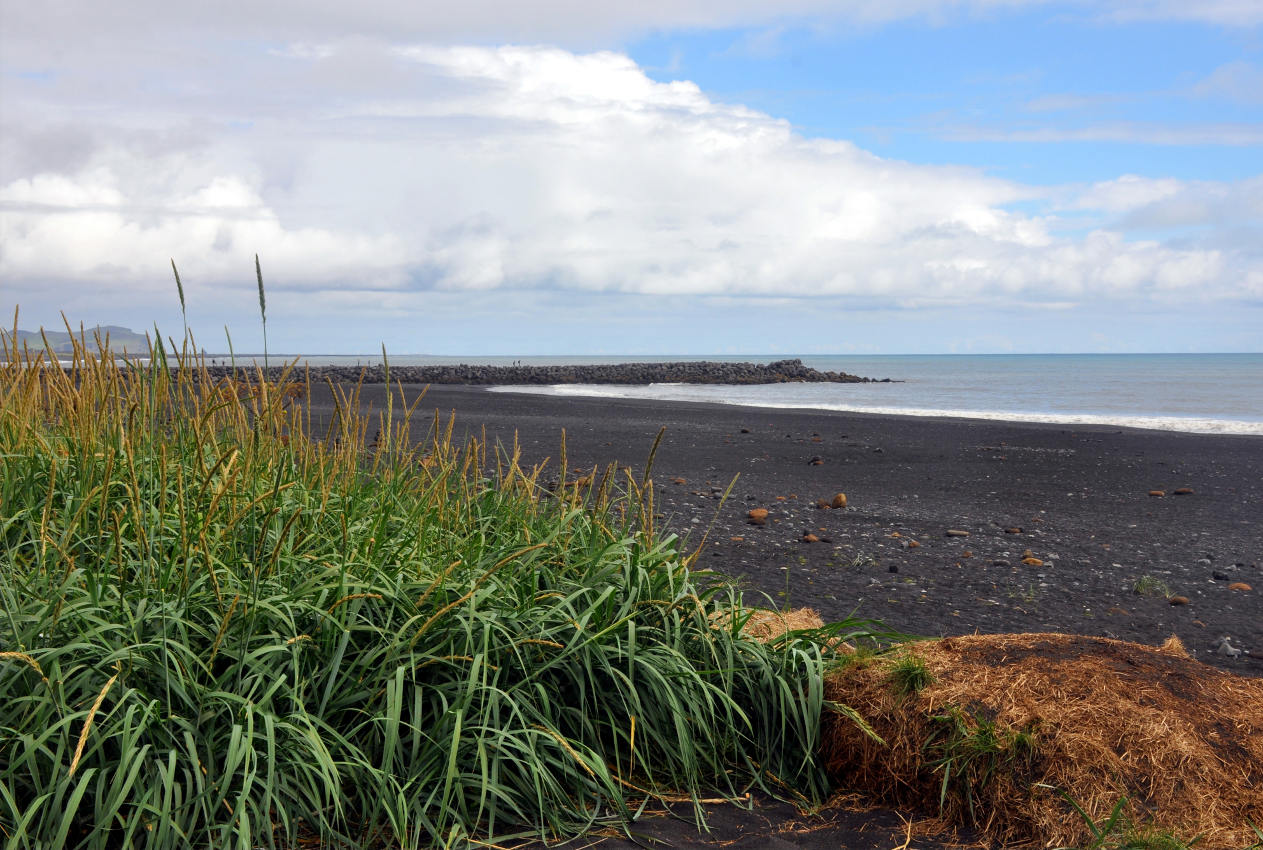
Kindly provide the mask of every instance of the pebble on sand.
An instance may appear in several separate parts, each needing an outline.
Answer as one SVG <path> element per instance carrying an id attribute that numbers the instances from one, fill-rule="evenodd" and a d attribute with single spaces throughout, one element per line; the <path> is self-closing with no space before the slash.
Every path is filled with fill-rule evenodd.
<path id="1" fill-rule="evenodd" d="M 1177 606 L 1188 605 L 1190 601 L 1186 596 L 1174 595 L 1168 598 L 1169 605 Z"/>
<path id="2" fill-rule="evenodd" d="M 845 493 L 838 493 L 831 499 L 830 507 L 834 509 L 843 509 L 847 507 L 847 497 Z"/>
<path id="3" fill-rule="evenodd" d="M 1187 487 L 1182 487 L 1174 490 L 1173 494 L 1177 496 L 1185 495 L 1189 495 L 1194 493 L 1194 489 Z"/>
<path id="4" fill-rule="evenodd" d="M 1239 591 L 1251 591 L 1252 587 L 1248 583 L 1242 582 L 1234 582 L 1229 585 L 1229 589 Z"/>
<path id="5" fill-rule="evenodd" d="M 950 537 L 968 537 L 971 533 L 965 530 L 949 529 L 945 532 L 945 536 Z"/>
<path id="6" fill-rule="evenodd" d="M 763 525 L 767 523 L 768 513 L 767 509 L 760 508 L 756 508 L 749 511 L 747 515 L 747 519 L 750 524 L 757 525 Z"/>
<path id="7" fill-rule="evenodd" d="M 1022 558 L 1022 564 L 1030 566 L 1043 566 L 1044 562 L 1040 559 L 1033 556 Z"/>
<path id="8" fill-rule="evenodd" d="M 806 533 L 801 538 L 803 542 L 808 543 L 812 543 L 819 542 L 820 538 L 816 535 L 812 533 Z"/>
<path id="9" fill-rule="evenodd" d="M 1167 494 L 1162 490 L 1150 490 L 1147 494 L 1151 497 L 1163 497 Z"/>

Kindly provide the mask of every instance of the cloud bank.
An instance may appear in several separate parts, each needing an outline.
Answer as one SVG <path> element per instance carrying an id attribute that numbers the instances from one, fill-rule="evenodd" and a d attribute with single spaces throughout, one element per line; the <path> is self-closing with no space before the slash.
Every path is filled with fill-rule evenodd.
<path id="1" fill-rule="evenodd" d="M 352 40 L 281 45 L 216 75 L 180 76 L 112 101 L 100 98 L 136 72 L 124 69 L 85 89 L 64 81 L 10 81 L 0 188 L 0 276 L 28 301 L 53 287 L 62 295 L 117 292 L 139 299 L 169 287 L 169 255 L 194 279 L 245 287 L 256 251 L 280 287 L 301 292 L 307 309 L 356 310 L 347 292 L 372 291 L 376 302 L 413 310 L 423 294 L 537 290 L 710 297 L 845 298 L 893 308 L 1016 303 L 1058 305 L 1117 298 L 1158 301 L 1259 299 L 1263 294 L 1258 180 L 1243 185 L 1129 178 L 1088 187 L 1031 187 L 993 178 L 977 170 L 883 160 L 845 141 L 805 138 L 784 121 L 746 107 L 714 101 L 689 82 L 656 82 L 621 52 L 579 53 L 548 47 L 407 46 Z M 1236 229 L 1200 230 L 1229 219 Z"/>

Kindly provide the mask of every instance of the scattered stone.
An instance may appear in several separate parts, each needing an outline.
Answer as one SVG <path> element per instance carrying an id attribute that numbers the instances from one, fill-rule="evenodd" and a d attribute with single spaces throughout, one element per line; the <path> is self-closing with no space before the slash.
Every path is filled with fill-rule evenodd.
<path id="1" fill-rule="evenodd" d="M 1123 616 L 1127 616 L 1129 612 L 1125 609 L 1119 606 L 1113 606 L 1108 609 L 1107 613 L 1115 615 Z"/>
<path id="2" fill-rule="evenodd" d="M 740 428 L 740 433 L 744 434 L 748 434 L 751 433 L 749 428 Z"/>
<path id="3" fill-rule="evenodd" d="M 1187 487 L 1181 487 L 1173 490 L 1173 494 L 1177 496 L 1185 495 L 1189 495 L 1194 493 L 1194 489 Z"/>
<path id="4" fill-rule="evenodd" d="M 820 542 L 820 538 L 816 535 L 812 533 L 806 533 L 801 538 L 803 542 L 808 543 L 813 543 Z"/>
<path id="5" fill-rule="evenodd" d="M 757 508 L 749 511 L 747 515 L 747 519 L 750 524 L 761 526 L 766 524 L 768 517 L 768 509 Z"/>
<path id="6" fill-rule="evenodd" d="M 1010 561 L 1003 559 L 994 559 L 991 563 L 992 566 L 1001 567 L 1006 567 L 1010 566 Z"/>
<path id="7" fill-rule="evenodd" d="M 949 529 L 945 532 L 945 536 L 950 537 L 960 537 L 962 538 L 970 536 L 970 532 L 965 530 Z"/>
<path id="8" fill-rule="evenodd" d="M 1168 598 L 1169 604 L 1173 606 L 1181 606 L 1188 605 L 1190 600 L 1187 597 L 1179 595 L 1173 595 Z"/>
<path id="9" fill-rule="evenodd" d="M 818 456 L 813 456 L 809 463 L 810 465 L 815 466 L 819 466 L 824 464 L 824 459 Z"/>
<path id="10" fill-rule="evenodd" d="M 1147 494 L 1151 497 L 1163 497 L 1167 494 L 1162 490 L 1150 490 Z"/>
<path id="11" fill-rule="evenodd" d="M 1033 552 L 1029 549 L 1025 549 L 1022 555 L 1023 559 L 1027 559 L 1035 557 Z"/>
<path id="12" fill-rule="evenodd" d="M 786 501 L 787 497 L 783 496 L 777 496 L 775 497 L 776 501 Z"/>
<path id="13" fill-rule="evenodd" d="M 1023 529 L 1020 527 L 1010 527 L 1005 529 L 1005 533 L 1010 534 L 1019 534 L 1023 533 Z"/>
<path id="14" fill-rule="evenodd" d="M 1234 582 L 1229 585 L 1229 590 L 1244 591 L 1251 591 L 1252 587 L 1248 583 L 1242 582 Z"/>
<path id="15" fill-rule="evenodd" d="M 1239 658 L 1243 651 L 1241 648 L 1233 647 L 1230 642 L 1228 636 L 1222 636 L 1213 646 L 1214 651 L 1220 655 L 1235 659 Z"/>
<path id="16" fill-rule="evenodd" d="M 816 508 L 820 510 L 827 510 L 831 508 L 831 504 L 828 500 L 820 499 L 816 501 Z"/>
<path id="17" fill-rule="evenodd" d="M 1041 559 L 1034 557 L 1026 557 L 1021 560 L 1024 565 L 1039 567 L 1044 565 L 1044 563 Z"/>
<path id="18" fill-rule="evenodd" d="M 888 568 L 888 572 L 893 573 L 898 573 L 900 568 L 895 564 L 891 564 Z"/>
<path id="19" fill-rule="evenodd" d="M 829 506 L 833 509 L 843 509 L 847 507 L 847 496 L 843 493 L 837 493 L 832 499 Z"/>
<path id="20" fill-rule="evenodd" d="M 921 544 L 915 540 L 908 540 L 908 548 L 920 548 Z"/>
<path id="21" fill-rule="evenodd" d="M 677 477 L 672 479 L 672 482 L 677 485 L 683 485 L 687 484 L 687 480 L 682 477 Z"/>
<path id="22" fill-rule="evenodd" d="M 738 536 L 732 536 L 729 541 L 736 542 L 743 542 L 745 537 Z"/>
<path id="23" fill-rule="evenodd" d="M 966 550 L 959 556 L 962 558 L 969 558 L 973 557 L 973 552 L 970 550 Z"/>
<path id="24" fill-rule="evenodd" d="M 1212 576 L 1213 580 L 1218 581 L 1229 581 L 1231 577 L 1228 575 L 1220 571 L 1213 571 Z"/>
<path id="25" fill-rule="evenodd" d="M 877 447 L 873 449 L 874 454 L 875 453 L 883 453 L 884 451 L 881 447 Z"/>

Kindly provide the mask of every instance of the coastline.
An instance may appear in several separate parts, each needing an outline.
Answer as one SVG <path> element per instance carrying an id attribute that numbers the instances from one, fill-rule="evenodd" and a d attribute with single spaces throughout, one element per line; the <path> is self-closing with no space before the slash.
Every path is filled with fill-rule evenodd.
<path id="1" fill-rule="evenodd" d="M 664 526 L 681 535 L 691 552 L 710 529 L 697 566 L 733 576 L 768 606 L 814 606 L 826 620 L 853 615 L 880 620 L 895 630 L 921 636 L 1040 631 L 1102 636 L 1155 645 L 1175 633 L 1196 659 L 1245 675 L 1263 676 L 1263 538 L 1256 525 L 1263 494 L 1263 439 L 1253 436 L 809 410 L 486 391 L 482 387 L 430 386 L 413 416 L 413 438 L 422 438 L 434 416 L 456 415 L 456 435 L 487 433 L 489 440 L 511 446 L 515 435 L 527 463 L 557 457 L 564 428 L 570 470 L 589 470 L 616 461 L 640 469 L 660 428 L 666 429 L 653 469 L 656 509 Z M 313 427 L 318 434 L 332 409 L 327 387 L 313 386 Z M 1224 634 L 1251 652 L 1233 660 L 1215 654 L 1211 646 Z M 360 402 L 384 411 L 384 386 L 364 385 Z M 847 493 L 846 510 L 818 509 L 816 501 Z M 749 525 L 746 513 L 757 507 L 769 511 L 765 526 Z M 1144 582 L 1164 584 L 1169 594 L 1133 591 Z M 946 537 L 947 529 L 969 531 L 969 537 Z M 410 401 L 424 388 L 404 385 Z M 736 476 L 728 501 L 719 498 Z M 1172 606 L 1167 594 L 1189 600 Z"/>

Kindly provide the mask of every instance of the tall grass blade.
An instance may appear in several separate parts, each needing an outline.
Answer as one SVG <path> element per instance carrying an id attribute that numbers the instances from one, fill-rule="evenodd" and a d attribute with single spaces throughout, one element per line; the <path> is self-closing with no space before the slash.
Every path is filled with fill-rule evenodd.
<path id="1" fill-rule="evenodd" d="M 261 271 L 261 267 L 258 254 L 256 253 L 254 258 L 255 262 L 260 312 L 262 322 L 264 349 L 264 368 L 268 369 L 268 351 L 266 317 L 266 303 L 264 285 Z"/>

